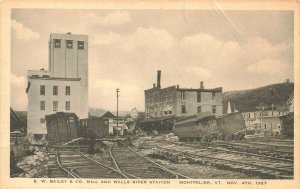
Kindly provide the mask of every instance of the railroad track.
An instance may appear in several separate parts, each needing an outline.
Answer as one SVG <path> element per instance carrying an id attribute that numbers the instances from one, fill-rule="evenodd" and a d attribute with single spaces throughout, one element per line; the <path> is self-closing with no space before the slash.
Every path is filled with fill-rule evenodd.
<path id="1" fill-rule="evenodd" d="M 113 160 L 116 168 L 126 175 L 130 178 L 135 179 L 140 179 L 138 178 L 147 179 L 156 178 L 163 179 L 161 178 L 168 179 L 177 179 L 186 178 L 184 179 L 190 178 L 183 175 L 170 170 L 163 166 L 156 163 L 134 151 L 132 148 L 128 147 L 119 147 L 115 142 L 110 148 L 110 153 L 111 157 Z"/>
<path id="2" fill-rule="evenodd" d="M 252 142 L 267 143 L 273 144 L 284 145 L 294 145 L 294 140 L 288 139 L 284 139 L 268 138 L 250 138 L 252 139 L 247 139 L 247 140 Z"/>
<path id="3" fill-rule="evenodd" d="M 218 142 L 213 142 L 211 145 L 215 147 L 221 147 L 225 148 L 242 152 L 245 151 L 254 155 L 254 154 L 263 155 L 267 157 L 271 157 L 280 159 L 284 159 L 289 161 L 293 161 L 294 157 L 294 156 L 293 146 L 286 147 L 288 146 L 277 146 L 264 144 L 258 143 L 236 143 L 230 142 L 216 141 Z"/>
<path id="4" fill-rule="evenodd" d="M 289 162 L 293 162 L 294 157 L 293 146 L 279 146 L 266 144 L 266 145 L 255 143 L 248 143 L 226 142 L 222 141 L 208 142 L 184 143 L 185 142 L 176 142 L 161 140 L 159 140 L 160 143 L 175 144 L 181 146 L 186 146 L 193 147 L 199 149 L 209 149 L 217 151 L 222 151 L 235 154 L 242 154 L 259 157 L 276 160 L 281 160 Z"/>
<path id="5" fill-rule="evenodd" d="M 157 146 L 154 154 L 170 158 L 170 154 L 172 154 L 172 158 L 183 159 L 187 160 L 191 163 L 196 163 L 200 164 L 213 166 L 220 169 L 236 171 L 242 172 L 250 175 L 254 175 L 259 176 L 262 178 L 276 178 L 289 179 L 293 178 L 293 162 L 288 161 L 284 160 L 280 160 L 273 158 L 269 158 L 254 156 L 247 154 L 242 154 L 233 153 L 229 151 L 227 152 L 209 149 L 196 149 L 192 147 L 176 145 L 175 144 L 171 145 L 170 144 L 165 146 Z"/>
<path id="6" fill-rule="evenodd" d="M 49 155 L 52 160 L 48 165 L 49 172 L 48 177 L 53 178 L 114 178 L 137 179 L 146 178 L 144 179 L 157 178 L 167 178 L 171 179 L 180 178 L 189 178 L 185 176 L 170 170 L 163 166 L 158 164 L 139 154 L 129 147 L 116 147 L 114 142 L 110 147 L 111 148 L 105 150 L 105 154 L 101 156 L 101 160 L 98 160 L 90 156 L 83 153 L 79 149 L 71 147 L 71 148 L 63 147 L 65 148 L 58 148 L 50 150 Z"/>
<path id="7" fill-rule="evenodd" d="M 55 149 L 56 161 L 56 166 L 48 167 L 50 168 L 49 177 L 51 178 L 55 177 L 62 178 L 66 177 L 73 178 L 129 178 L 121 172 L 103 163 L 96 161 L 84 154 L 78 149 L 74 150 L 75 149 L 70 149 L 64 148 L 66 149 Z"/>

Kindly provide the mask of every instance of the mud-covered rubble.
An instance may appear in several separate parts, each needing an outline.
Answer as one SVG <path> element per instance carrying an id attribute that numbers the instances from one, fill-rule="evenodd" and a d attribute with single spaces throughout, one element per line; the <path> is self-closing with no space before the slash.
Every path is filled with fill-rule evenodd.
<path id="1" fill-rule="evenodd" d="M 29 178 L 36 177 L 42 177 L 46 176 L 47 168 L 47 162 L 48 160 L 47 153 L 39 151 L 36 151 L 34 155 L 32 155 L 25 157 L 22 161 L 17 164 L 18 167 L 24 171 L 24 173 L 20 174 L 19 177 L 25 177 Z"/>
<path id="2" fill-rule="evenodd" d="M 176 142 L 174 141 L 179 141 L 179 138 L 177 136 L 176 137 L 174 133 L 170 133 L 166 135 L 165 138 L 166 141 L 171 141 Z"/>
<path id="3" fill-rule="evenodd" d="M 19 177 L 33 178 L 33 177 L 37 178 L 42 177 L 46 177 L 47 173 L 47 163 L 48 159 L 47 148 L 46 146 L 48 141 L 44 140 L 35 141 L 32 137 L 28 136 L 25 141 L 26 141 L 25 148 L 27 148 L 27 152 L 28 156 L 24 157 L 21 161 L 17 163 L 17 166 L 24 171 L 24 172 L 19 175 Z M 45 144 L 45 147 L 41 147 L 39 146 L 44 146 Z"/>

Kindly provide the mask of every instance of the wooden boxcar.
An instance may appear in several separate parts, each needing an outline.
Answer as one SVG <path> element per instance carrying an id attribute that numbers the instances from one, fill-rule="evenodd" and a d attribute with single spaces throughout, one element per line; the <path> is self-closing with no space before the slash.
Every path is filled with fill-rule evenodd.
<path id="1" fill-rule="evenodd" d="M 96 137 L 104 137 L 108 135 L 109 133 L 109 123 L 108 119 L 107 119 L 100 117 L 90 117 L 92 118 L 82 119 L 79 122 L 81 130 L 83 131 L 89 128 L 98 136 Z"/>
<path id="2" fill-rule="evenodd" d="M 209 112 L 205 112 L 200 114 L 192 116 L 191 116 L 177 120 L 176 121 L 174 125 L 174 129 L 173 130 L 175 135 L 178 136 L 179 140 L 191 140 L 204 138 L 208 138 L 212 135 L 216 135 L 218 134 L 218 130 L 215 116 L 211 113 Z"/>
<path id="3" fill-rule="evenodd" d="M 197 115 L 191 116 L 181 119 L 177 120 L 174 126 L 173 130 L 175 135 L 179 137 L 179 140 L 202 140 L 206 141 L 213 140 L 218 138 L 221 139 L 224 137 L 230 137 L 237 133 L 242 133 L 246 128 L 244 120 L 241 113 L 237 113 L 227 114 L 222 116 L 216 117 L 212 113 L 208 112 L 204 112 Z"/>
<path id="4" fill-rule="evenodd" d="M 217 117 L 217 126 L 219 130 L 223 135 L 225 137 L 232 135 L 232 134 L 246 130 L 246 127 L 244 119 L 242 115 L 242 114 L 237 112 L 237 113 L 226 114 L 219 117 Z"/>
<path id="5" fill-rule="evenodd" d="M 69 141 L 77 138 L 78 136 L 78 126 L 77 128 L 78 122 L 78 118 L 76 114 L 75 113 L 71 113 L 57 112 L 57 113 L 49 115 L 46 116 L 47 137 L 48 140 L 51 145 Z"/>

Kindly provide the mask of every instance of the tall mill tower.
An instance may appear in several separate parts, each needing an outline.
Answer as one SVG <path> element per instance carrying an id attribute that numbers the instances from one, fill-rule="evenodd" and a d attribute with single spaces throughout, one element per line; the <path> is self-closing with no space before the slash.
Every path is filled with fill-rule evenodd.
<path id="1" fill-rule="evenodd" d="M 28 98 L 27 129 L 28 133 L 31 133 L 35 135 L 43 135 L 47 134 L 45 116 L 57 112 L 74 112 L 80 119 L 88 117 L 88 35 L 75 35 L 70 33 L 64 34 L 57 34 L 51 33 L 49 41 L 49 65 L 48 70 L 28 70 L 28 84 L 26 90 Z"/>
<path id="2" fill-rule="evenodd" d="M 81 104 L 82 112 L 78 117 L 88 117 L 88 35 L 75 35 L 70 33 L 64 34 L 55 34 L 50 34 L 49 47 L 49 68 L 48 66 L 50 77 L 63 78 L 80 78 L 80 84 L 81 88 L 80 93 L 80 100 Z"/>

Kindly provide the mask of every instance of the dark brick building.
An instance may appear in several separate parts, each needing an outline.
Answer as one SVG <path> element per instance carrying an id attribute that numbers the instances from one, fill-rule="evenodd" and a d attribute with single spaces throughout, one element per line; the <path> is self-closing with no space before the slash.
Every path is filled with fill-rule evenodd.
<path id="1" fill-rule="evenodd" d="M 145 106 L 146 118 L 157 117 L 168 117 L 172 116 L 176 117 L 193 115 L 202 112 L 210 112 L 217 116 L 222 115 L 222 87 L 211 89 L 205 89 L 202 81 L 200 84 L 200 88 L 196 89 L 181 88 L 177 85 L 164 88 L 161 88 L 160 82 L 161 76 L 161 71 L 159 70 L 157 74 L 157 84 L 153 84 L 153 88 L 145 90 Z"/>

